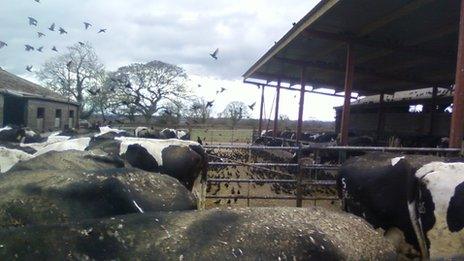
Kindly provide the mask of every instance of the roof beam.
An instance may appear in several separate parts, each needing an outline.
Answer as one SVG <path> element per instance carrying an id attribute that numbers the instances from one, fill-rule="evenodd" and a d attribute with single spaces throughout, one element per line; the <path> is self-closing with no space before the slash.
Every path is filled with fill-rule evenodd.
<path id="1" fill-rule="evenodd" d="M 276 60 L 284 63 L 296 65 L 300 66 L 304 66 L 318 69 L 325 70 L 333 71 L 342 73 L 346 72 L 342 65 L 334 64 L 330 64 L 325 62 L 319 61 L 306 61 L 291 59 L 286 58 L 276 57 Z M 407 82 L 416 84 L 421 85 L 429 86 L 434 84 L 433 82 L 429 82 L 425 80 L 412 77 L 403 78 L 395 75 L 383 74 L 366 70 L 362 68 L 356 67 L 356 74 L 358 74 L 371 77 L 399 82 Z"/>
<path id="2" fill-rule="evenodd" d="M 314 90 L 305 90 L 305 93 L 310 93 L 328 96 L 339 97 L 344 97 L 344 95 L 342 94 L 333 93 L 329 93 L 317 91 L 313 89 Z M 277 85 L 265 84 L 260 83 L 251 81 L 249 80 L 245 80 L 242 82 L 249 84 L 259 85 L 263 85 L 269 87 L 277 88 L 278 87 Z M 282 89 L 294 91 L 301 91 L 301 89 L 294 88 L 281 86 L 278 88 Z M 357 96 L 351 96 L 351 99 L 356 99 L 359 97 Z"/>
<path id="3" fill-rule="evenodd" d="M 437 0 L 415 0 L 405 5 L 382 17 L 376 20 L 365 26 L 357 33 L 357 37 L 362 37 L 370 33 L 375 31 L 380 28 L 418 9 L 418 8 Z M 344 46 L 344 44 L 339 44 L 330 49 L 320 53 L 317 57 L 323 57 L 327 55 Z"/>
<path id="4" fill-rule="evenodd" d="M 295 77 L 279 75 L 279 74 L 260 72 L 258 72 L 254 74 L 252 78 L 264 79 L 268 79 L 270 83 L 270 81 L 277 81 L 279 78 L 283 84 L 283 82 L 296 83 L 291 86 L 300 84 L 299 78 Z M 329 82 L 309 77 L 306 74 L 306 80 L 307 84 L 314 87 L 315 88 L 324 88 L 329 89 L 342 90 L 343 82 L 335 83 L 337 82 Z"/>
<path id="5" fill-rule="evenodd" d="M 416 47 L 404 45 L 393 44 L 381 41 L 372 41 L 364 38 L 347 36 L 346 34 L 340 34 L 334 33 L 311 29 L 306 29 L 304 35 L 311 38 L 315 38 L 327 40 L 336 41 L 342 43 L 353 43 L 351 44 L 366 46 L 372 48 L 378 49 L 382 49 L 389 52 L 401 52 L 409 54 L 414 54 L 420 56 L 425 56 L 439 58 L 444 58 L 455 59 L 455 56 L 448 52 L 441 52 L 430 50 L 424 50 Z M 390 40 L 387 42 L 396 42 Z M 444 33 L 440 30 L 441 34 Z"/>

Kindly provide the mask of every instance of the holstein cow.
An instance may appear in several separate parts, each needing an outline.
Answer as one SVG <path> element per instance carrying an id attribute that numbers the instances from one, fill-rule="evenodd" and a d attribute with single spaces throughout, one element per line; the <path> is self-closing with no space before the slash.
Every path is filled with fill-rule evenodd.
<path id="1" fill-rule="evenodd" d="M 136 138 L 137 137 L 143 138 L 160 139 L 173 139 L 190 140 L 190 134 L 186 132 L 181 130 L 169 129 L 164 129 L 158 132 L 153 129 L 153 127 L 150 128 L 146 127 L 137 127 L 134 132 Z"/>
<path id="2" fill-rule="evenodd" d="M 395 157 L 390 154 L 373 153 L 351 159 L 344 164 L 339 173 L 338 184 L 340 195 L 343 200 L 344 210 L 364 218 L 375 227 L 380 227 L 388 232 L 397 229 L 402 231 L 406 242 L 413 245 L 416 250 L 420 252 L 424 259 L 430 258 L 435 259 L 464 258 L 464 163 L 446 163 L 446 159 L 430 156 L 409 155 L 405 157 Z"/>
<path id="3" fill-rule="evenodd" d="M 183 141 L 175 139 L 163 140 L 123 137 L 117 137 L 113 139 L 103 139 L 95 136 L 92 140 L 86 150 L 99 152 L 103 152 L 112 156 L 118 155 L 128 162 L 131 166 L 142 169 L 147 171 L 158 172 L 171 176 L 177 179 L 190 190 L 193 188 L 193 183 L 202 172 L 202 180 L 206 178 L 206 172 L 207 157 L 205 151 L 198 143 L 190 141 Z"/>
<path id="4" fill-rule="evenodd" d="M 14 126 L 5 126 L 7 127 L 0 128 L 0 142 L 25 142 L 29 143 L 34 142 L 39 142 L 44 140 L 39 134 L 27 128 L 20 127 Z"/>

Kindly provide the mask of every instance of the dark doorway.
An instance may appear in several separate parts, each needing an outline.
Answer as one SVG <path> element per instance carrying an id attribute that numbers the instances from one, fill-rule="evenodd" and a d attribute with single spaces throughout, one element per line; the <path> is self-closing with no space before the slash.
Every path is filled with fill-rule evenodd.
<path id="1" fill-rule="evenodd" d="M 10 125 L 25 126 L 26 124 L 25 118 L 26 100 L 24 99 L 9 95 L 4 95 L 3 121 L 3 126 Z"/>

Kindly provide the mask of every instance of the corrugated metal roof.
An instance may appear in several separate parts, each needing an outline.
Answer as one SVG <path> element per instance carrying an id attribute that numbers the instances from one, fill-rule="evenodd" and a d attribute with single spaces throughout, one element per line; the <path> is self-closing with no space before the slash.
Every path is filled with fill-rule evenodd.
<path id="1" fill-rule="evenodd" d="M 300 81 L 301 67 L 306 67 L 306 83 L 317 88 L 325 87 L 343 92 L 346 55 L 346 43 L 351 42 L 354 46 L 356 67 L 353 91 L 364 95 L 393 92 L 435 86 L 448 87 L 454 83 L 457 50 L 460 0 L 326 0 L 321 2 L 314 8 L 244 74 L 245 79 L 260 79 L 268 81 L 275 81 L 280 78 L 284 82 L 296 83 Z"/>
<path id="2" fill-rule="evenodd" d="M 14 95 L 14 96 L 34 99 L 38 99 L 54 101 L 64 103 L 70 103 L 78 106 L 78 103 L 71 101 L 66 97 L 60 95 L 48 89 L 36 84 L 26 80 L 20 77 L 10 73 L 0 68 L 0 92 L 6 94 Z"/>

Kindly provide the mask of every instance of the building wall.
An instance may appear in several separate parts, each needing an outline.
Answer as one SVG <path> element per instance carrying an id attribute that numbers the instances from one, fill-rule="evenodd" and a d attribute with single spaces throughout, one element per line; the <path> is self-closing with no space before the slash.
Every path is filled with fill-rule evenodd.
<path id="1" fill-rule="evenodd" d="M 384 132 L 386 134 L 399 134 L 408 135 L 429 134 L 430 126 L 430 113 L 385 113 Z M 350 116 L 350 131 L 362 134 L 371 134 L 377 132 L 378 117 L 378 113 L 359 113 L 353 112 Z M 447 113 L 436 113 L 434 121 L 434 130 L 433 135 L 447 137 L 450 129 L 451 114 Z M 341 114 L 337 110 L 336 127 L 338 132 L 340 128 Z"/>
<path id="2" fill-rule="evenodd" d="M 27 111 L 27 126 L 35 130 L 40 131 L 45 131 L 61 130 L 65 128 L 65 125 L 68 125 L 69 121 L 69 112 L 70 110 L 74 111 L 74 120 L 73 124 L 75 125 L 78 118 L 78 107 L 74 105 L 69 105 L 67 104 L 48 101 L 36 100 L 28 100 Z M 43 129 L 39 129 L 37 118 L 37 112 L 39 108 L 44 108 Z M 55 128 L 55 117 L 57 109 L 61 109 L 60 126 Z M 69 126 L 72 128 L 75 126 Z"/>

